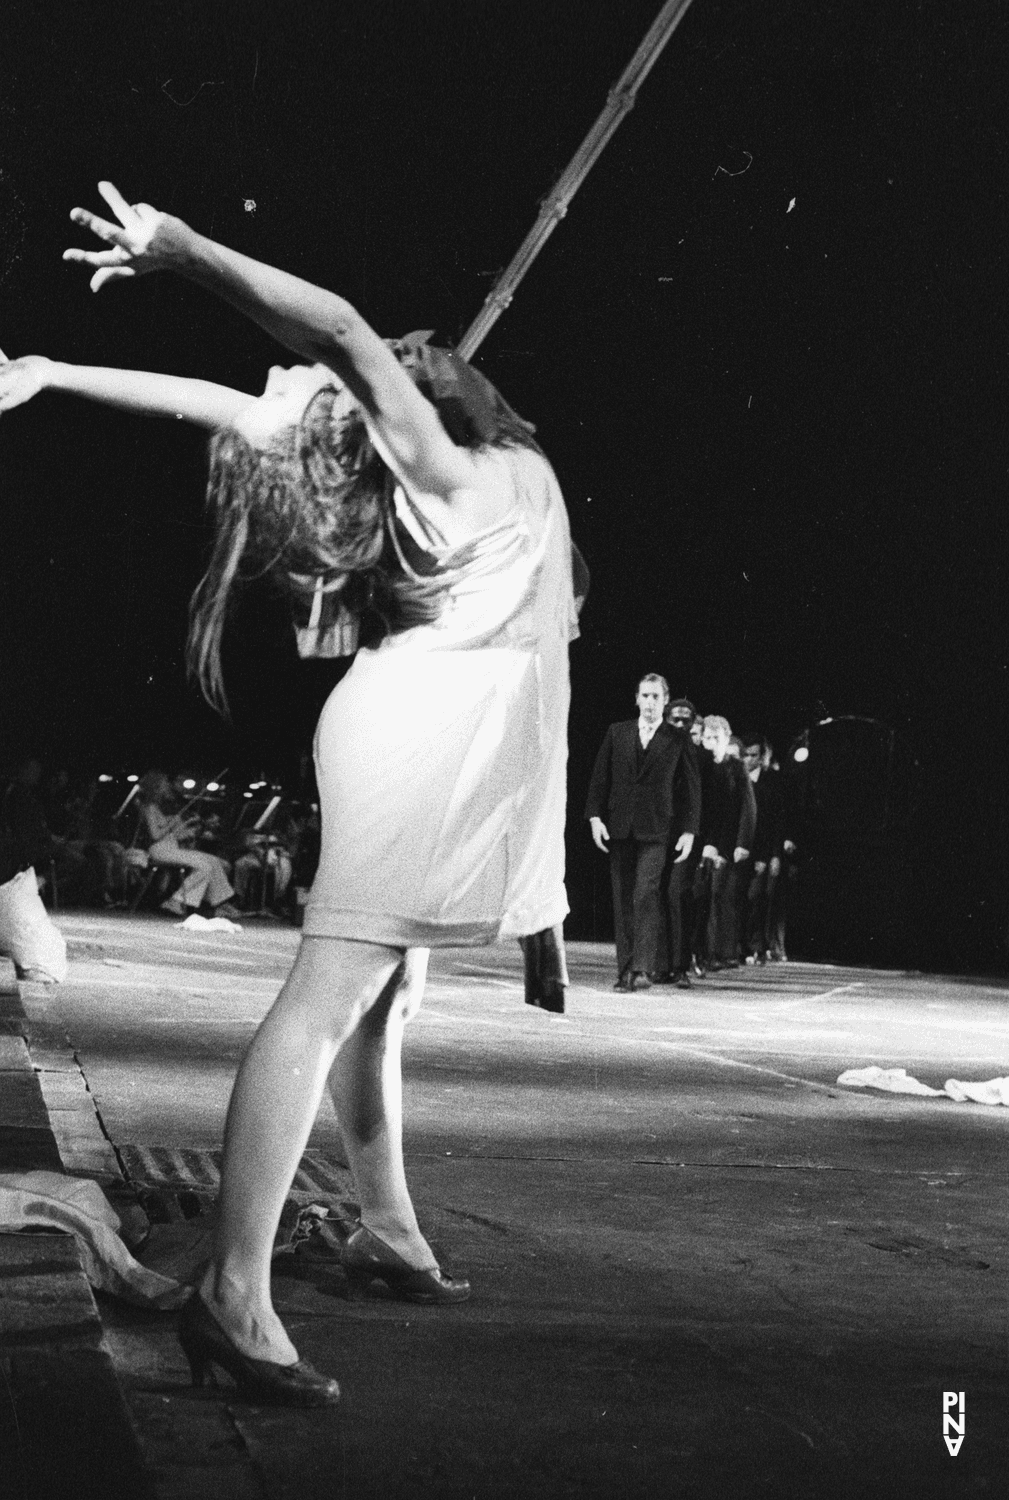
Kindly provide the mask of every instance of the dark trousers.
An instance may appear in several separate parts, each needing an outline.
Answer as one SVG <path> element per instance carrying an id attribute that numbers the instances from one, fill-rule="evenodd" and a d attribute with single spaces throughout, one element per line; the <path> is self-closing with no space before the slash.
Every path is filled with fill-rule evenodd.
<path id="1" fill-rule="evenodd" d="M 751 857 L 732 865 L 731 883 L 732 889 L 732 953 L 724 956 L 734 960 L 744 958 L 748 951 L 747 940 L 749 905 L 749 894 L 753 872 L 753 861 Z"/>
<path id="2" fill-rule="evenodd" d="M 693 950 L 699 962 L 727 961 L 734 953 L 735 932 L 734 889 L 731 865 L 727 860 L 717 864 L 713 861 L 701 859 L 695 876 L 693 889 L 694 915 Z"/>
<path id="3" fill-rule="evenodd" d="M 692 891 L 697 861 L 693 855 L 682 861 L 677 861 L 674 848 L 669 854 L 668 879 L 666 889 L 666 923 L 663 935 L 666 943 L 660 943 L 658 970 L 676 972 L 685 971 L 690 961 L 689 943 L 693 910 Z"/>
<path id="4" fill-rule="evenodd" d="M 770 862 L 762 875 L 754 875 L 749 890 L 748 939 L 749 951 L 757 956 L 767 953 L 778 959 L 785 955 L 785 934 L 787 905 L 791 887 L 796 877 L 796 864 L 784 855 L 780 862 L 780 872 L 776 875 L 771 873 Z"/>
<path id="5" fill-rule="evenodd" d="M 771 902 L 776 883 L 768 862 L 763 872 L 754 874 L 750 882 L 748 894 L 747 937 L 748 952 L 762 958 L 771 948 L 769 925 Z"/>
<path id="6" fill-rule="evenodd" d="M 661 881 L 667 853 L 666 842 L 642 842 L 632 839 L 612 839 L 610 846 L 610 863 L 618 973 L 622 976 L 628 971 L 651 973 L 656 969 L 658 936 L 662 912 Z"/>
<path id="7" fill-rule="evenodd" d="M 772 884 L 768 899 L 767 934 L 769 950 L 773 958 L 780 959 L 786 956 L 785 940 L 787 915 L 799 869 L 794 859 L 786 855 L 782 857 L 780 874 Z"/>

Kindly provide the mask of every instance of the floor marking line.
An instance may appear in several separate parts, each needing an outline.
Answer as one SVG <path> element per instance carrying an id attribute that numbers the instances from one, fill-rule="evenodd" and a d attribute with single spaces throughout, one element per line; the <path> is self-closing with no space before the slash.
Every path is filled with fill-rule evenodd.
<path id="1" fill-rule="evenodd" d="M 629 1038 L 604 1034 L 592 1033 L 592 1039 L 610 1042 L 623 1047 L 646 1047 L 650 1045 L 681 1053 L 714 1063 L 721 1067 L 742 1069 L 806 1086 L 815 1090 L 828 1093 L 836 1093 L 836 1084 L 825 1084 L 781 1071 L 742 1061 L 681 1043 L 645 1038 Z M 471 1024 L 473 1020 L 481 1024 L 515 1032 L 528 1032 L 528 1028 L 520 1028 L 509 1022 L 492 1020 L 488 1018 L 473 1018 L 453 1017 L 441 1012 L 422 1011 L 418 1014 L 462 1024 Z M 849 1097 L 845 1090 L 835 1097 Z"/>

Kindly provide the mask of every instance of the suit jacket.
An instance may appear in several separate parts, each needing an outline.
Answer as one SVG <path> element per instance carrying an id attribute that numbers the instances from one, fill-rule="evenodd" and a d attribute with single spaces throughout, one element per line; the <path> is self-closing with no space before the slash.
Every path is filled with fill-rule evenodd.
<path id="1" fill-rule="evenodd" d="M 666 842 L 673 826 L 674 814 L 680 830 L 696 833 L 700 822 L 700 784 L 695 757 L 685 751 L 686 737 L 665 723 L 659 725 L 639 765 L 638 723 L 637 719 L 610 725 L 598 754 L 589 787 L 585 816 L 602 818 L 612 839 L 634 838 L 642 842 Z"/>
<path id="2" fill-rule="evenodd" d="M 732 772 L 732 762 L 727 757 L 717 764 L 711 752 L 703 748 L 698 752 L 701 766 L 702 814 L 698 841 L 702 847 L 713 846 L 724 858 L 732 859 L 740 820 L 740 807 L 736 794 L 736 784 Z"/>
<path id="3" fill-rule="evenodd" d="M 737 811 L 736 825 L 732 849 L 739 847 L 746 848 L 752 855 L 758 818 L 758 808 L 753 785 L 745 768 L 740 761 L 733 758 L 727 758 L 733 787 L 733 803 Z M 732 850 L 726 851 L 731 858 Z"/>

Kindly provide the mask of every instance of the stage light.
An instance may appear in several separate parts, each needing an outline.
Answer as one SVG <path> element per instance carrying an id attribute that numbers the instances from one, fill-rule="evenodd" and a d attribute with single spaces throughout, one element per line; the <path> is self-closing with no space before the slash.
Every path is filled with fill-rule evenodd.
<path id="1" fill-rule="evenodd" d="M 809 748 L 805 745 L 801 745 L 793 752 L 793 758 L 795 762 L 800 763 L 805 762 L 809 757 Z"/>
<path id="2" fill-rule="evenodd" d="M 135 774 L 129 774 L 126 778 L 127 782 L 132 784 L 137 782 L 140 778 Z"/>
<path id="3" fill-rule="evenodd" d="M 196 783 L 194 779 L 190 778 L 185 778 L 182 783 L 183 789 L 187 790 L 187 791 L 195 789 Z"/>
<path id="4" fill-rule="evenodd" d="M 110 775 L 102 773 L 98 777 L 98 781 L 101 783 L 107 783 L 111 782 L 115 779 Z"/>
<path id="5" fill-rule="evenodd" d="M 252 799 L 252 791 L 247 791 L 243 793 L 244 798 L 248 799 Z"/>
<path id="6" fill-rule="evenodd" d="M 215 781 L 211 781 L 206 784 L 206 790 L 209 792 L 215 792 L 220 790 L 220 784 Z"/>

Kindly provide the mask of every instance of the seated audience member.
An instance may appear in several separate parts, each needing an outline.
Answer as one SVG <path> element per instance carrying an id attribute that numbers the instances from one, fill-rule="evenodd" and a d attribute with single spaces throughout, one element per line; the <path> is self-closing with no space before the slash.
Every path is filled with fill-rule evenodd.
<path id="1" fill-rule="evenodd" d="M 171 782 L 162 770 L 150 770 L 140 780 L 137 797 L 143 833 L 148 843 L 148 857 L 162 865 L 177 866 L 188 872 L 179 891 L 162 904 L 162 909 L 173 915 L 184 916 L 205 903 L 216 916 L 235 916 L 239 914 L 229 900 L 234 893 L 224 862 L 216 855 L 186 845 L 195 835 L 199 822 L 198 818 L 181 816 L 176 810 Z"/>
<path id="2" fill-rule="evenodd" d="M 127 871 L 125 846 L 117 837 L 110 810 L 102 808 L 101 787 L 96 776 L 68 788 L 66 807 L 68 840 L 75 848 L 79 849 L 94 871 L 98 898 L 104 906 L 124 905 L 127 897 Z"/>
<path id="3" fill-rule="evenodd" d="M 249 830 L 242 835 L 242 848 L 233 862 L 232 875 L 238 905 L 244 910 L 250 910 L 254 905 L 278 907 L 283 904 L 292 878 L 292 857 L 284 831 L 284 820 L 276 819 L 269 833 Z"/>
<path id="4" fill-rule="evenodd" d="M 321 841 L 321 823 L 318 802 L 311 801 L 295 807 L 291 828 L 292 881 L 287 894 L 287 912 L 296 925 L 300 925 L 310 889 L 314 880 L 319 861 Z"/>
<path id="5" fill-rule="evenodd" d="M 65 902 L 86 899 L 93 894 L 94 879 L 83 854 L 64 838 L 56 835 L 50 827 L 40 792 L 43 768 L 37 759 L 29 758 L 20 765 L 4 796 L 2 818 L 8 841 L 8 858 L 16 870 L 33 868 L 49 898 Z"/>

